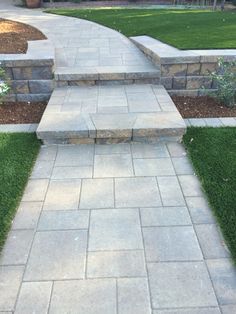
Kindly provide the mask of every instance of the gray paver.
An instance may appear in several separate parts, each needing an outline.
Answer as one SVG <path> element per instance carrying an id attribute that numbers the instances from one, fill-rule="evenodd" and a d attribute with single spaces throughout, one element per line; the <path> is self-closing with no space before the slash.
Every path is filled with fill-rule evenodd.
<path id="1" fill-rule="evenodd" d="M 139 250 L 140 251 L 120 251 L 104 252 L 106 251 L 100 252 L 88 252 L 88 259 L 87 274 L 88 278 L 111 277 L 141 277 L 146 276 L 146 268 L 144 255 L 143 251 Z"/>
<path id="2" fill-rule="evenodd" d="M 8 235 L 5 245 L 1 253 L 0 260 L 0 265 L 17 265 L 24 264 L 26 263 L 30 248 L 33 239 L 34 231 L 32 230 L 12 230 Z"/>
<path id="3" fill-rule="evenodd" d="M 15 217 L 13 221 L 12 228 L 13 230 L 18 229 L 35 229 L 37 225 L 38 220 L 40 213 L 41 212 L 43 203 L 41 202 L 21 202 L 21 203 L 18 209 Z"/>
<path id="4" fill-rule="evenodd" d="M 137 209 L 127 209 L 125 210 L 113 209 L 111 210 L 93 210 L 91 213 L 90 223 L 89 242 L 89 251 L 114 250 L 142 249 L 143 248 L 141 232 L 139 216 L 139 213 Z"/>
<path id="5" fill-rule="evenodd" d="M 131 313 L 140 314 L 151 314 L 150 298 L 147 279 L 143 278 L 125 278 L 123 279 L 118 279 L 118 310 L 120 314 L 133 314 Z"/>
<path id="6" fill-rule="evenodd" d="M 64 230 L 73 229 L 86 229 L 88 228 L 89 220 L 89 211 L 83 210 L 85 211 L 71 211 L 65 210 L 67 211 L 43 211 L 40 217 L 38 228 L 40 230 L 61 230 L 66 229 Z"/>
<path id="7" fill-rule="evenodd" d="M 44 200 L 48 185 L 49 180 L 47 179 L 31 179 L 33 180 L 29 180 L 23 195 L 22 201 L 42 201 Z"/>
<path id="8" fill-rule="evenodd" d="M 87 231 L 83 230 L 75 230 L 71 231 L 52 231 L 38 232 L 35 237 L 32 247 L 24 278 L 25 281 L 49 280 L 72 279 L 77 279 L 84 278 L 87 241 Z"/>
<path id="9" fill-rule="evenodd" d="M 196 225 L 195 228 L 198 237 L 205 259 L 229 257 L 229 252 L 225 243 L 221 235 L 219 230 L 215 224 L 203 224 L 201 225 Z"/>
<path id="10" fill-rule="evenodd" d="M 24 266 L 0 266 L 0 296 L 1 294 L 0 303 L 0 311 L 12 311 L 14 308 L 18 292 L 21 282 L 24 270 Z"/>
<path id="11" fill-rule="evenodd" d="M 63 281 L 55 283 L 52 296 L 51 304 L 49 314 L 61 314 L 68 313 L 75 314 L 80 313 L 93 314 L 97 313 L 110 314 L 116 314 L 116 281 L 113 279 L 92 279 L 94 280 Z"/>
<path id="12" fill-rule="evenodd" d="M 57 166 L 89 166 L 93 164 L 93 153 L 94 149 L 93 145 L 73 145 L 68 147 L 66 146 L 59 146 L 55 164 Z"/>
<path id="13" fill-rule="evenodd" d="M 131 155 L 125 154 L 118 154 L 114 155 L 99 155 L 95 156 L 94 165 L 94 177 L 128 177 L 133 175 L 133 169 Z"/>
<path id="14" fill-rule="evenodd" d="M 169 157 L 168 151 L 166 145 L 162 144 L 163 143 L 153 144 L 154 145 L 147 144 L 133 143 L 131 146 L 133 157 L 134 158 L 156 158 Z"/>
<path id="15" fill-rule="evenodd" d="M 180 184 L 182 188 L 183 192 L 185 196 L 202 196 L 202 192 L 200 184 L 197 177 L 193 175 L 180 175 L 179 178 Z"/>
<path id="16" fill-rule="evenodd" d="M 181 157 L 177 158 L 172 158 L 172 160 L 175 170 L 178 175 L 184 175 L 193 174 L 194 172 L 191 163 L 187 157 Z"/>
<path id="17" fill-rule="evenodd" d="M 221 308 L 222 314 L 231 314 L 236 313 L 236 304 L 233 304 L 229 305 L 225 305 L 221 306 Z"/>
<path id="18" fill-rule="evenodd" d="M 115 185 L 116 207 L 139 207 L 158 206 L 162 206 L 159 193 L 157 185 L 155 178 L 137 178 L 121 178 L 115 179 Z"/>
<path id="19" fill-rule="evenodd" d="M 81 198 L 79 207 L 82 209 L 105 208 L 110 208 L 114 207 L 114 202 L 113 179 L 84 179 L 82 182 Z"/>
<path id="20" fill-rule="evenodd" d="M 28 314 L 47 314 L 51 294 L 52 284 L 51 282 L 26 282 L 22 284 L 18 300 L 16 306 L 15 314 L 23 314 L 21 313 Z"/>
<path id="21" fill-rule="evenodd" d="M 56 157 L 58 147 L 54 145 L 55 146 L 41 146 L 39 154 L 37 158 L 37 161 L 54 161 Z"/>
<path id="22" fill-rule="evenodd" d="M 57 180 L 71 179 L 84 178 L 92 178 L 93 168 L 92 166 L 76 167 L 75 166 L 73 167 L 68 166 L 64 167 L 63 166 L 61 167 L 54 167 L 51 178 Z"/>
<path id="23" fill-rule="evenodd" d="M 128 154 L 131 152 L 130 148 L 130 144 L 125 144 L 126 143 L 122 144 L 118 144 L 102 145 L 95 145 L 95 154 L 98 155 L 122 154 Z"/>
<path id="24" fill-rule="evenodd" d="M 153 314 L 220 314 L 220 312 L 219 308 L 215 307 L 209 307 L 207 308 L 196 308 L 180 309 L 162 310 L 155 310 L 154 309 Z"/>
<path id="25" fill-rule="evenodd" d="M 182 157 L 186 156 L 186 152 L 184 146 L 180 143 L 170 142 L 172 143 L 167 143 L 167 145 L 169 152 L 172 158 L 173 157 Z"/>
<path id="26" fill-rule="evenodd" d="M 81 184 L 81 180 L 75 180 L 65 180 L 51 181 L 49 185 L 43 208 L 45 210 L 67 210 L 78 209 L 80 193 Z"/>
<path id="27" fill-rule="evenodd" d="M 149 159 L 145 158 L 147 159 L 134 159 L 134 167 L 135 175 L 138 176 L 144 176 L 173 175 L 175 174 L 173 166 L 170 159 L 168 158 L 163 158 Z"/>
<path id="28" fill-rule="evenodd" d="M 142 226 L 164 226 L 185 225 L 191 225 L 191 220 L 188 211 L 186 207 L 158 207 L 154 208 L 141 208 L 140 212 L 141 214 L 141 218 Z"/>
<path id="29" fill-rule="evenodd" d="M 164 206 L 185 206 L 185 202 L 179 183 L 176 177 L 174 176 L 164 177 L 159 176 L 157 179 L 160 191 L 162 201 Z"/>
<path id="30" fill-rule="evenodd" d="M 207 264 L 210 274 L 216 293 L 218 299 L 220 304 L 222 305 L 227 304 L 236 304 L 236 271 L 234 266 L 230 259 L 216 259 L 214 260 L 209 260 L 208 259 Z"/>
<path id="31" fill-rule="evenodd" d="M 217 306 L 217 302 L 211 282 L 206 268 L 203 262 L 180 262 L 178 263 L 152 263 L 148 264 L 152 302 L 154 309 L 161 308 L 173 308 L 196 307 Z"/>
<path id="32" fill-rule="evenodd" d="M 143 228 L 144 242 L 146 254 L 147 261 L 153 262 L 156 261 L 187 261 L 202 260 L 202 254 L 194 231 L 191 226 L 179 226 L 177 227 L 153 227 Z"/>
<path id="33" fill-rule="evenodd" d="M 188 206 L 193 222 L 197 224 L 210 223 L 214 223 L 215 221 L 213 215 L 205 198 L 203 197 L 186 197 L 186 202 Z"/>
<path id="34" fill-rule="evenodd" d="M 51 162 L 51 160 L 49 161 L 38 161 L 35 165 L 32 174 L 31 173 L 31 178 L 37 179 L 44 178 L 50 178 L 51 176 L 52 171 L 54 163 L 53 159 Z"/>

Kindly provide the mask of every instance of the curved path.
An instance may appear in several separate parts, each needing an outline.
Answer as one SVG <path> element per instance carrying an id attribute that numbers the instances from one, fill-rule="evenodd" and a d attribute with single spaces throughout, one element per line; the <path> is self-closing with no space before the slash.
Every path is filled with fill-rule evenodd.
<path id="1" fill-rule="evenodd" d="M 54 45 L 56 56 L 56 74 L 88 73 L 111 73 L 111 78 L 113 73 L 146 73 L 155 72 L 160 73 L 157 69 L 130 40 L 118 32 L 89 21 L 74 18 L 43 13 L 41 10 L 31 10 L 14 7 L 11 9 L 1 10 L 1 17 L 11 19 L 29 24 L 36 27 L 42 31 Z"/>

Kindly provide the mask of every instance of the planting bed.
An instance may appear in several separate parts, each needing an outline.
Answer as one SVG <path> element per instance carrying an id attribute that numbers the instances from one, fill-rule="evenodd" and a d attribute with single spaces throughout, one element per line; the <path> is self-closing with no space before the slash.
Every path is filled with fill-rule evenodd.
<path id="1" fill-rule="evenodd" d="M 236 117 L 236 106 L 232 108 L 229 108 L 221 104 L 215 99 L 211 97 L 207 96 L 190 97 L 188 96 L 172 96 L 172 99 L 181 114 L 183 118 L 211 118 L 216 117 L 214 118 L 221 117 Z"/>
<path id="2" fill-rule="evenodd" d="M 39 123 L 46 107 L 47 103 L 43 102 L 34 103 L 20 102 L 14 102 L 10 103 L 7 103 L 0 105 L 0 124 L 18 124 L 35 123 Z"/>
<path id="3" fill-rule="evenodd" d="M 40 40 L 46 39 L 45 35 L 37 29 L 29 25 L 13 21 L 2 19 L 0 19 L 0 54 L 12 54 L 27 53 L 28 45 L 27 41 Z"/>

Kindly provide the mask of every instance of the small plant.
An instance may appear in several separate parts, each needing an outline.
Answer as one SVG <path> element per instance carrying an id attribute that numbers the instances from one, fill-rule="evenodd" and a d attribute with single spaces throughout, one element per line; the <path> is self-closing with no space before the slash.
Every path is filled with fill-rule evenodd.
<path id="1" fill-rule="evenodd" d="M 232 107 L 235 106 L 236 100 L 236 62 L 225 62 L 223 58 L 219 58 L 217 64 L 218 62 L 218 67 L 217 71 L 210 73 L 210 76 L 216 84 L 217 85 L 217 89 L 216 96 L 218 100 L 228 107 Z"/>
<path id="2" fill-rule="evenodd" d="M 0 104 L 1 104 L 4 98 L 8 93 L 10 89 L 10 88 L 7 82 L 5 73 L 4 68 L 3 70 L 0 66 Z"/>

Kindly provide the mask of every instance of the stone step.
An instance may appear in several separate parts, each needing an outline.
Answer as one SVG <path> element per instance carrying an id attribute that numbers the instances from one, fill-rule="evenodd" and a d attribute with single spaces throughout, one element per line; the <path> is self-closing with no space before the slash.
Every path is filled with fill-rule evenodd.
<path id="1" fill-rule="evenodd" d="M 86 143 L 113 143 L 135 141 L 176 141 L 181 139 L 186 129 L 185 123 L 164 87 L 160 85 L 142 84 L 144 85 L 95 86 L 76 86 L 56 88 L 53 93 L 41 120 L 37 130 L 37 135 L 45 144 Z"/>
<path id="2" fill-rule="evenodd" d="M 56 85 L 59 87 L 63 86 L 98 85 L 132 84 L 136 83 L 143 84 L 159 84 L 160 80 L 160 71 L 159 67 L 155 67 L 152 65 L 148 66 L 109 66 L 87 67 L 57 67 L 55 71 L 55 75 Z"/>

